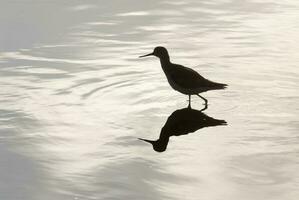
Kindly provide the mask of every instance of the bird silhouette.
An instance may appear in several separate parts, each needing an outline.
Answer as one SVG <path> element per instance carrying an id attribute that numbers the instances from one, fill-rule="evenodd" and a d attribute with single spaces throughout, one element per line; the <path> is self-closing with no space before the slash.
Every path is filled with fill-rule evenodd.
<path id="1" fill-rule="evenodd" d="M 181 65 L 175 64 L 171 62 L 167 49 L 163 47 L 159 46 L 155 48 L 153 52 L 142 56 L 139 56 L 140 58 L 148 56 L 155 56 L 159 58 L 163 70 L 167 78 L 168 82 L 173 89 L 179 92 L 189 96 L 189 107 L 191 107 L 191 95 L 196 95 L 203 99 L 206 105 L 208 102 L 208 100 L 198 94 L 204 92 L 211 90 L 217 90 L 226 88 L 227 84 L 217 83 L 206 79 L 197 72 L 190 68 L 185 67 Z"/>
<path id="2" fill-rule="evenodd" d="M 206 106 L 201 110 L 196 110 L 189 107 L 182 109 L 177 110 L 172 113 L 168 118 L 165 124 L 161 130 L 160 135 L 158 140 L 151 140 L 139 138 L 141 140 L 152 144 L 154 150 L 158 152 L 162 152 L 166 150 L 169 140 L 170 136 L 176 136 L 185 135 L 196 131 L 205 127 L 224 125 L 227 125 L 226 121 L 224 120 L 215 119 L 209 116 L 202 112 L 208 107 Z"/>

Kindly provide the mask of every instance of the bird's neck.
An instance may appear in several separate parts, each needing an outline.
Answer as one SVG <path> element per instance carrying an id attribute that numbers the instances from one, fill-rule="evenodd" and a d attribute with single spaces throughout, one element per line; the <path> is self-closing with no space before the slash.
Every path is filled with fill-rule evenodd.
<path id="1" fill-rule="evenodd" d="M 165 58 L 160 58 L 160 62 L 163 70 L 164 70 L 164 72 L 169 68 L 169 64 L 171 64 L 169 57 L 163 57 Z"/>

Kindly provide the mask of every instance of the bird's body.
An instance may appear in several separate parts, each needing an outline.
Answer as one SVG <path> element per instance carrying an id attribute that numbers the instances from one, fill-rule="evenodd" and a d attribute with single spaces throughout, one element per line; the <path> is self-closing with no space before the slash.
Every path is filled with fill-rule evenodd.
<path id="1" fill-rule="evenodd" d="M 140 57 L 151 56 L 149 55 L 154 55 L 160 58 L 161 65 L 164 72 L 171 87 L 175 90 L 186 95 L 189 95 L 189 105 L 190 107 L 191 95 L 197 95 L 202 98 L 207 105 L 207 100 L 198 94 L 204 92 L 211 90 L 215 90 L 224 89 L 227 85 L 225 84 L 213 82 L 203 77 L 197 72 L 190 68 L 185 67 L 181 65 L 175 64 L 170 61 L 169 55 L 165 47 L 155 47 L 154 52 Z"/>
<path id="2" fill-rule="evenodd" d="M 170 63 L 172 62 L 166 63 L 161 62 L 162 68 L 165 74 L 170 85 L 173 89 L 182 93 L 186 95 L 196 95 L 203 92 L 210 90 L 224 89 L 226 86 L 226 84 L 224 84 L 213 82 L 203 77 L 198 73 L 192 69 L 190 68 L 185 67 L 181 65 Z"/>

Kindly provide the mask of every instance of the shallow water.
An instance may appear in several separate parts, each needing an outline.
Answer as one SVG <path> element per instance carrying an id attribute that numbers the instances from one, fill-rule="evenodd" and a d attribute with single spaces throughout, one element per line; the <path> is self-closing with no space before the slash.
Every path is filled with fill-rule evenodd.
<path id="1" fill-rule="evenodd" d="M 299 119 L 299 77 L 299 22 L 299 2 L 295 0 L 276 1 L 272 0 L 221 0 L 143 1 L 131 0 L 115 1 L 64 1 L 2 0 L 0 8 L 0 160 L 0 199 L 45 200 L 50 199 L 177 199 L 212 200 L 219 199 L 266 200 L 294 200 L 299 198 Z M 209 79 L 230 85 L 226 90 L 212 91 L 203 94 L 209 101 L 209 108 L 202 112 L 207 116 L 228 122 L 226 126 L 203 127 L 190 134 L 170 138 L 166 151 L 159 153 L 153 150 L 152 146 L 137 139 L 142 138 L 154 140 L 158 139 L 162 128 L 172 113 L 187 106 L 187 97 L 172 90 L 166 80 L 157 57 L 138 59 L 139 55 L 152 52 L 153 48 L 158 45 L 167 47 L 173 62 L 191 67 Z M 202 100 L 194 96 L 192 100 L 193 109 L 199 110 L 203 109 Z"/>

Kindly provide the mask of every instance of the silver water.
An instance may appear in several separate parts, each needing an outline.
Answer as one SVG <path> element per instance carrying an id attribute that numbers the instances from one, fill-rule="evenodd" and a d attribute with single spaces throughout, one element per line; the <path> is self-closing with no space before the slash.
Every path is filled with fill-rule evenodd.
<path id="1" fill-rule="evenodd" d="M 174 199 L 215 200 L 220 199 L 241 200 L 294 200 L 299 198 L 299 90 L 299 2 L 295 0 L 218 0 L 144 1 L 130 0 L 90 1 L 26 0 L 0 0 L 0 199 L 10 200 L 123 199 Z M 187 97 L 170 89 L 157 58 L 138 59 L 139 55 L 151 52 L 155 46 L 164 46 L 168 48 L 172 61 L 192 68 L 211 80 L 228 84 L 228 89 L 208 92 L 203 94 L 209 101 L 209 108 L 203 112 L 213 118 L 225 120 L 228 126 L 207 127 L 190 134 L 177 137 L 171 137 L 166 152 L 156 153 L 150 145 L 136 138 L 157 139 L 167 119 L 174 111 L 188 106 Z M 193 97 L 193 109 L 201 110 L 203 101 L 197 97 Z"/>

